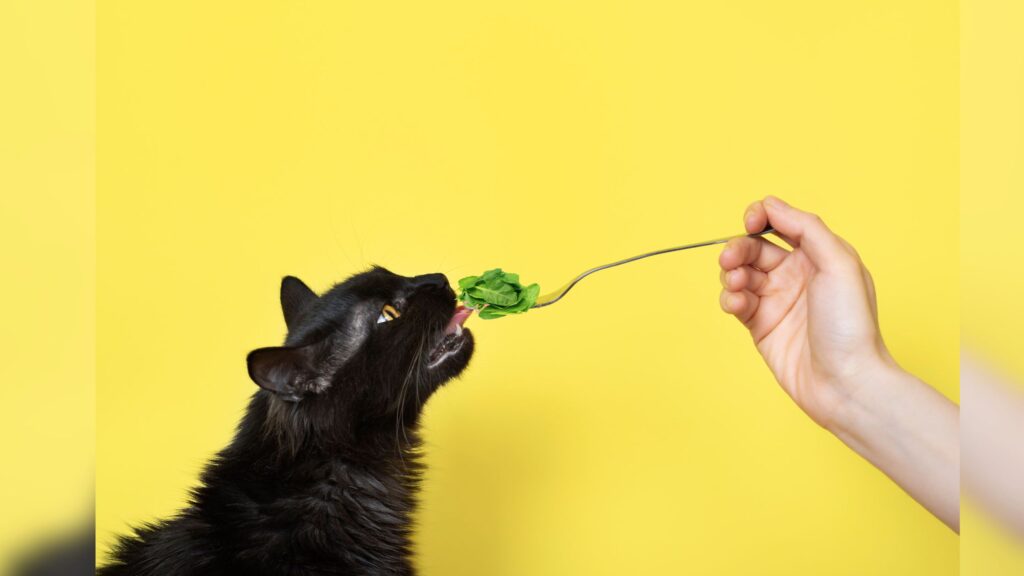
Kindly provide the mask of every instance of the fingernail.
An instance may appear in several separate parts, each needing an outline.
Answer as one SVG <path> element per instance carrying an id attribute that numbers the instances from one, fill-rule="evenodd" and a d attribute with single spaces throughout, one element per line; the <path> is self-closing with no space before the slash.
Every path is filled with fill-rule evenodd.
<path id="1" fill-rule="evenodd" d="M 768 205 L 774 208 L 780 208 L 788 206 L 785 202 L 778 198 L 774 196 L 767 196 L 764 201 Z"/>
<path id="2" fill-rule="evenodd" d="M 734 294 L 730 294 L 727 298 L 727 306 L 730 312 L 735 312 L 739 309 L 741 305 L 740 300 L 740 296 Z"/>
<path id="3" fill-rule="evenodd" d="M 733 270 L 726 273 L 726 285 L 730 287 L 733 283 L 733 279 L 738 271 L 734 270 Z"/>
<path id="4" fill-rule="evenodd" d="M 747 209 L 744 215 L 744 223 L 749 226 L 752 222 L 755 216 L 755 212 L 752 207 Z"/>

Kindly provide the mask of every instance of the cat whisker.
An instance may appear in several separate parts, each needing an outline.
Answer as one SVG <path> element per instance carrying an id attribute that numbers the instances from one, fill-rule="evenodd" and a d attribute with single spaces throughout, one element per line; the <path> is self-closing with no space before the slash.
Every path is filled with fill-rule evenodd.
<path id="1" fill-rule="evenodd" d="M 427 343 L 427 332 L 421 335 L 419 344 L 417 347 L 408 371 L 400 389 L 398 401 L 399 401 L 395 423 L 396 427 L 395 435 L 396 445 L 396 449 L 403 466 L 405 466 L 404 456 L 400 439 L 398 434 L 401 434 L 401 440 L 405 440 L 405 444 L 409 444 L 409 440 L 404 425 L 404 416 L 406 404 L 406 397 L 409 385 L 417 370 L 425 347 Z M 417 381 L 416 386 L 417 401 L 419 398 L 419 384 Z"/>

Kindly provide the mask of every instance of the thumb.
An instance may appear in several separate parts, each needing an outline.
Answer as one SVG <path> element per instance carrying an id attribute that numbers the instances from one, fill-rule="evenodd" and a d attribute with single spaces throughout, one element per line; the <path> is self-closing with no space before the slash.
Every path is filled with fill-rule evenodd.
<path id="1" fill-rule="evenodd" d="M 834 268 L 850 258 L 841 239 L 833 233 L 817 215 L 802 211 L 773 196 L 767 196 L 763 202 L 768 216 L 769 224 L 781 234 L 790 240 L 794 247 L 799 247 L 817 268 L 824 270 Z"/>

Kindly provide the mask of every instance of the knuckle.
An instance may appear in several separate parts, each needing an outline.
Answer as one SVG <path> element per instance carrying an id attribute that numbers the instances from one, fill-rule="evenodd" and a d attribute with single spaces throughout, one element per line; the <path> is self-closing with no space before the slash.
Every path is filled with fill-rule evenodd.
<path id="1" fill-rule="evenodd" d="M 850 257 L 848 258 L 842 258 L 838 263 L 837 268 L 846 274 L 853 276 L 861 275 L 863 268 L 856 257 Z"/>
<path id="2" fill-rule="evenodd" d="M 767 275 L 762 272 L 758 273 L 753 273 L 753 284 L 755 289 L 759 289 L 763 288 L 767 281 Z"/>

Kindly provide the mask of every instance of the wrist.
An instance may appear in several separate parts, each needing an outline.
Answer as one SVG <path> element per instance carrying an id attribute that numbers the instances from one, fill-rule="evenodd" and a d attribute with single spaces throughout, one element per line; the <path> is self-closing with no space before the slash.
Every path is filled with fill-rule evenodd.
<path id="1" fill-rule="evenodd" d="M 901 389 L 912 385 L 913 376 L 900 367 L 886 351 L 882 349 L 880 353 L 860 363 L 856 369 L 834 379 L 829 388 L 835 393 L 834 406 L 831 416 L 823 425 L 828 430 L 845 441 L 846 437 L 858 435 L 868 427 L 876 427 L 879 418 L 895 406 L 891 403 L 901 394 Z"/>

